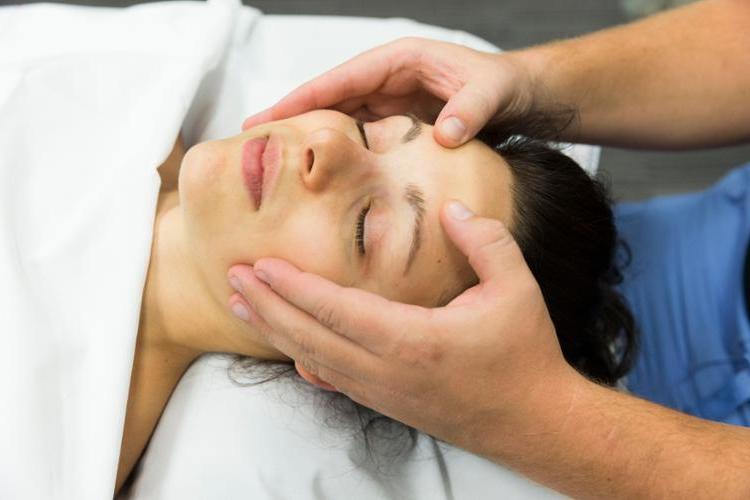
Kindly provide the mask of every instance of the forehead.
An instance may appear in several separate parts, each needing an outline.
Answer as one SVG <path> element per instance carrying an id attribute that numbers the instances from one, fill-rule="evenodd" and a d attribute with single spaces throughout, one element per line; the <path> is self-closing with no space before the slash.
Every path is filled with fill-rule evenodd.
<path id="1" fill-rule="evenodd" d="M 387 267 L 387 272 L 378 277 L 379 282 L 366 284 L 367 288 L 378 287 L 377 292 L 391 299 L 428 306 L 436 304 L 439 296 L 448 289 L 458 292 L 476 279 L 466 257 L 456 248 L 442 228 L 439 216 L 442 206 L 451 199 L 459 199 L 478 215 L 500 219 L 507 224 L 511 223 L 512 203 L 510 192 L 511 174 L 506 162 L 494 151 L 476 139 L 459 148 L 451 149 L 445 148 L 434 142 L 431 126 L 423 124 L 420 136 L 412 142 L 395 146 L 380 157 L 384 169 L 388 169 L 397 190 L 409 184 L 420 186 L 424 192 L 425 210 L 421 249 L 408 274 L 404 276 L 405 246 L 403 235 L 396 239 L 401 244 L 392 252 L 393 265 Z M 402 132 L 409 129 L 409 120 L 402 117 L 392 117 L 390 127 L 397 128 L 395 121 L 399 119 Z M 411 224 L 397 229 L 410 234 Z"/>

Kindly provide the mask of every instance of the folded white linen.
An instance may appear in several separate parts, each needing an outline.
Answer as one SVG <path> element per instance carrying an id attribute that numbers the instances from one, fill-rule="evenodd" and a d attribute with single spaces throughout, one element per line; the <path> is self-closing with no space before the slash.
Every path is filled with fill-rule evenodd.
<path id="1" fill-rule="evenodd" d="M 101 499 L 113 496 L 143 286 L 149 258 L 156 203 L 160 182 L 157 169 L 171 149 L 202 78 L 223 53 L 232 6 L 222 2 L 137 7 L 125 10 L 76 8 L 45 4 L 0 8 L 0 310 L 2 345 L 0 360 L 0 499 Z"/>
<path id="2" fill-rule="evenodd" d="M 0 365 L 0 498 L 102 499 L 113 494 L 144 281 L 148 265 L 159 182 L 156 167 L 164 161 L 181 129 L 188 146 L 198 141 L 235 134 L 244 116 L 268 105 L 296 85 L 367 47 L 404 35 L 430 36 L 484 48 L 492 47 L 470 35 L 401 20 L 264 16 L 234 0 L 211 0 L 207 2 L 166 2 L 123 9 L 68 7 L 50 4 L 0 8 L 0 314 L 4 344 Z M 271 382 L 265 390 L 222 387 L 222 357 L 205 356 L 193 365 L 176 389 L 138 469 L 130 498 L 335 498 L 357 496 L 364 498 L 495 498 L 499 492 L 535 498 L 552 493 L 487 461 L 446 445 L 434 448 L 420 435 L 421 451 L 392 476 L 381 476 L 368 469 L 351 470 L 353 443 L 318 421 L 312 407 L 283 405 L 283 400 L 308 397 L 289 384 Z M 597 148 L 576 147 L 587 155 L 594 165 Z M 220 374 L 211 378 L 205 372 L 218 361 Z"/>

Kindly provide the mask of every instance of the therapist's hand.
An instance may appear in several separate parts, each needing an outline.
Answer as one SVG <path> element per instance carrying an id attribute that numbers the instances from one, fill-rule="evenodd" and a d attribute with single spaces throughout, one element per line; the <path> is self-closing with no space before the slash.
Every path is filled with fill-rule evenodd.
<path id="1" fill-rule="evenodd" d="M 358 402 L 434 436 L 480 454 L 489 455 L 488 445 L 503 427 L 510 433 L 535 414 L 540 400 L 547 401 L 565 391 L 565 384 L 576 373 L 564 360 L 540 290 L 511 234 L 501 222 L 471 215 L 460 203 L 453 203 L 441 210 L 441 223 L 456 246 L 465 254 L 481 281 L 444 307 L 433 309 L 397 303 L 359 289 L 341 287 L 318 276 L 301 271 L 281 259 L 259 259 L 254 266 L 234 265 L 228 273 L 241 281 L 240 292 L 232 295 L 229 304 L 249 306 L 249 321 L 275 347 L 293 359 L 307 380 L 322 381 Z"/>
<path id="2" fill-rule="evenodd" d="M 410 112 L 429 122 L 435 122 L 434 135 L 436 141 L 446 147 L 458 146 L 471 139 L 488 121 L 505 122 L 519 121 L 531 109 L 533 80 L 522 59 L 510 53 L 490 53 L 477 51 L 460 45 L 419 38 L 404 38 L 370 50 L 359 55 L 299 87 L 270 108 L 248 118 L 243 125 L 243 130 L 262 123 L 286 118 L 315 109 L 331 108 L 369 120 Z"/>

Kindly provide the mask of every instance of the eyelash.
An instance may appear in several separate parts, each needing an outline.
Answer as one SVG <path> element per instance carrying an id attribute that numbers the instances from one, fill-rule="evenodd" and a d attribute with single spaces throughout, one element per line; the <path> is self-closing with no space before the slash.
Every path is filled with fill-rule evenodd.
<path id="1" fill-rule="evenodd" d="M 366 134 L 364 128 L 364 124 L 365 123 L 360 120 L 356 120 L 356 124 L 362 138 L 365 148 L 369 150 L 369 146 Z"/>
<path id="2" fill-rule="evenodd" d="M 368 204 L 360 213 L 356 227 L 355 234 L 355 239 L 360 255 L 365 255 L 366 252 L 364 242 L 365 219 L 371 207 L 371 204 Z"/>
<path id="3" fill-rule="evenodd" d="M 364 241 L 365 219 L 371 207 L 371 202 L 360 212 L 355 229 L 355 241 L 360 255 L 365 255 L 366 251 Z M 369 150 L 369 146 L 366 134 L 364 128 L 364 123 L 360 120 L 356 120 L 356 124 L 362 138 L 365 148 Z"/>

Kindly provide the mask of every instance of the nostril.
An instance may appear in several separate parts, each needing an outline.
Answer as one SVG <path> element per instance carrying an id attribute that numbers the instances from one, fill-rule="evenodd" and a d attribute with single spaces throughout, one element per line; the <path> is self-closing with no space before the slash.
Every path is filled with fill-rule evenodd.
<path id="1" fill-rule="evenodd" d="M 312 149 L 308 149 L 307 152 L 306 158 L 307 162 L 307 173 L 310 173 L 312 170 L 315 158 L 314 153 Z"/>

